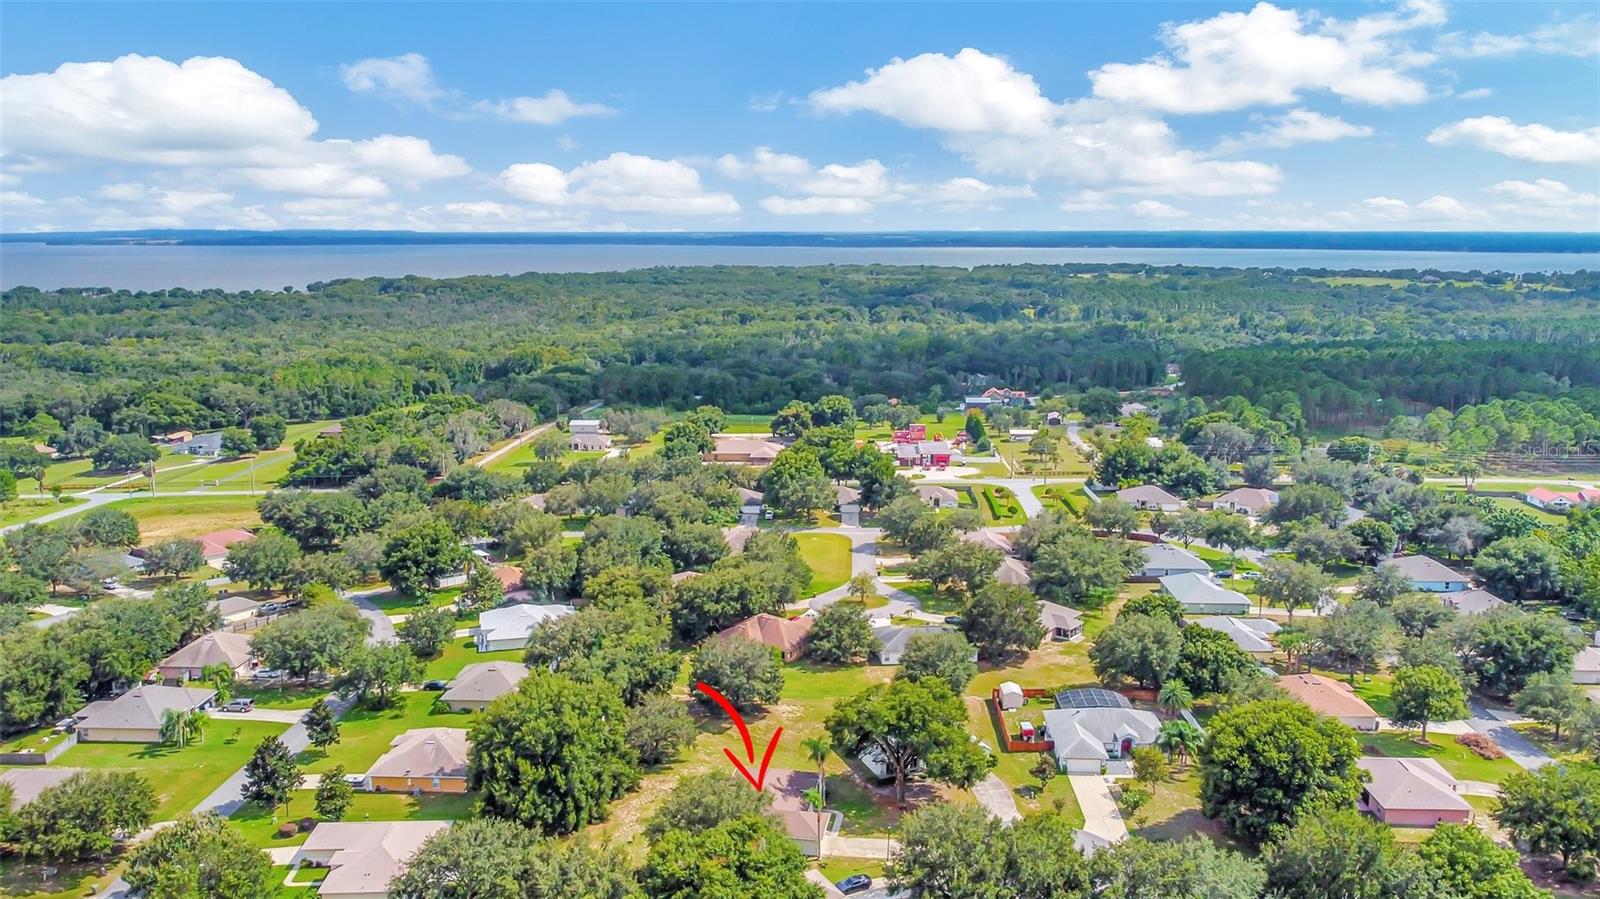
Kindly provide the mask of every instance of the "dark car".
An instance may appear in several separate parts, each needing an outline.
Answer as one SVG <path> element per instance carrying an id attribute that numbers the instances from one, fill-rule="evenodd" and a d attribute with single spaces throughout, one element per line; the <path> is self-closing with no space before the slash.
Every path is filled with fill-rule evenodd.
<path id="1" fill-rule="evenodd" d="M 868 890 L 872 884 L 872 880 L 870 876 L 863 874 L 855 874 L 847 877 L 835 884 L 836 889 L 845 894 L 850 894 Z"/>
<path id="2" fill-rule="evenodd" d="M 950 626 L 959 627 L 964 624 L 964 619 L 958 615 L 945 616 L 943 620 L 945 624 Z"/>
<path id="3" fill-rule="evenodd" d="M 444 690 L 448 688 L 448 682 L 441 680 L 430 680 L 425 682 L 421 687 L 425 690 Z"/>

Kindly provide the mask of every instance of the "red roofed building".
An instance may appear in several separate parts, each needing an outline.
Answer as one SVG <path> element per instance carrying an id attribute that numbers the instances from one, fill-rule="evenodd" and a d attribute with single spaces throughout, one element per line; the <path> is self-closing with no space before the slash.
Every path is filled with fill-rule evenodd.
<path id="1" fill-rule="evenodd" d="M 1585 505 L 1600 504 L 1600 489 L 1584 488 L 1571 491 L 1557 491 L 1544 487 L 1537 487 L 1528 491 L 1524 496 L 1525 501 L 1534 507 L 1551 512 L 1564 513 L 1574 508 Z"/>
<path id="2" fill-rule="evenodd" d="M 762 613 L 731 626 L 715 635 L 717 639 L 741 638 L 779 649 L 785 662 L 793 662 L 803 654 L 805 640 L 812 626 L 813 619 L 807 617 L 787 619 L 769 614 Z"/>
<path id="3" fill-rule="evenodd" d="M 234 545 L 255 540 L 255 535 L 240 528 L 229 528 L 203 534 L 194 538 L 201 544 L 203 557 L 209 562 L 224 559 L 228 554 L 228 548 Z"/>

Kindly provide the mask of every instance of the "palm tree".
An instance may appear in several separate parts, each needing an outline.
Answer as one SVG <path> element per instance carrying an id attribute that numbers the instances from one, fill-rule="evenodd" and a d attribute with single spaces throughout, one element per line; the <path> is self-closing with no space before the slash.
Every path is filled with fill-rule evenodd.
<path id="1" fill-rule="evenodd" d="M 1161 686 L 1157 698 L 1157 702 L 1162 708 L 1174 713 L 1182 711 L 1192 707 L 1194 698 L 1190 690 L 1180 679 L 1170 679 Z"/>
<path id="2" fill-rule="evenodd" d="M 1306 630 L 1295 628 L 1286 628 L 1274 637 L 1279 647 L 1285 651 L 1286 661 L 1290 663 L 1293 672 L 1298 670 L 1297 657 L 1302 657 L 1311 647 L 1314 642 L 1314 636 Z"/>
<path id="3" fill-rule="evenodd" d="M 1164 722 L 1154 742 L 1157 747 L 1167 752 L 1170 761 L 1175 755 L 1187 761 L 1198 749 L 1204 739 L 1200 729 L 1185 719 L 1174 719 Z"/>
<path id="4" fill-rule="evenodd" d="M 819 803 L 824 802 L 826 797 L 825 784 L 825 769 L 826 761 L 831 751 L 831 747 L 828 741 L 819 737 L 812 737 L 804 740 L 801 745 L 806 752 L 808 758 L 817 765 L 818 779 Z"/>
<path id="5" fill-rule="evenodd" d="M 804 791 L 803 796 L 805 802 L 813 808 L 817 815 L 818 849 L 819 857 L 822 850 L 822 839 L 825 829 L 823 822 L 823 800 L 821 792 L 816 788 L 811 788 Z"/>
<path id="6" fill-rule="evenodd" d="M 188 710 L 168 709 L 163 715 L 159 735 L 163 742 L 176 742 L 180 749 L 186 746 L 189 741 L 199 741 L 203 739 L 203 728 L 208 719 L 204 712 L 197 710 Z"/>

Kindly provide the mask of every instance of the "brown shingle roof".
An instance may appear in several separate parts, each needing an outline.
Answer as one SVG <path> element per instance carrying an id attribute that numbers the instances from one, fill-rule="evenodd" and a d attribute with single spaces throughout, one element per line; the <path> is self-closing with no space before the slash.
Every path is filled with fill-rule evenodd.
<path id="1" fill-rule="evenodd" d="M 791 620 L 768 614 L 762 613 L 731 626 L 715 635 L 719 639 L 739 637 L 779 649 L 786 655 L 793 653 L 801 647 L 813 623 L 813 619 L 806 617 Z"/>
<path id="2" fill-rule="evenodd" d="M 1338 718 L 1355 717 L 1375 717 L 1377 713 L 1371 706 L 1355 694 L 1349 685 L 1321 675 L 1308 673 L 1281 676 L 1278 680 L 1278 685 L 1292 696 L 1318 713 Z"/>

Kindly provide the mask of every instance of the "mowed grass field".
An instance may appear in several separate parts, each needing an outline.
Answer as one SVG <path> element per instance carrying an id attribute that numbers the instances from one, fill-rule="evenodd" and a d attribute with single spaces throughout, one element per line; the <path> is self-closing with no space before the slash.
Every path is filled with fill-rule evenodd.
<path id="1" fill-rule="evenodd" d="M 399 699 L 391 708 L 379 710 L 353 708 L 340 719 L 340 741 L 324 749 L 312 747 L 301 754 L 300 759 L 308 774 L 318 774 L 342 764 L 347 773 L 363 773 L 382 755 L 389 750 L 392 740 L 407 730 L 430 727 L 469 727 L 472 719 L 468 713 L 451 713 L 436 702 L 440 694 L 436 691 L 417 691 L 399 694 Z"/>
<path id="2" fill-rule="evenodd" d="M 129 512 L 139 522 L 142 540 L 146 543 L 168 537 L 191 537 L 229 527 L 252 528 L 262 524 L 256 508 L 259 497 L 246 495 L 158 497 L 135 498 L 116 503 L 113 507 Z"/>
<path id="3" fill-rule="evenodd" d="M 848 581 L 852 573 L 851 543 L 848 537 L 836 534 L 805 533 L 796 535 L 801 555 L 813 572 L 812 580 L 808 588 L 808 595 L 813 596 L 833 589 Z"/>
<path id="4" fill-rule="evenodd" d="M 188 812 L 246 763 L 262 739 L 280 734 L 288 728 L 287 724 L 255 721 L 230 721 L 221 717 L 213 717 L 206 727 L 203 740 L 180 748 L 173 745 L 122 743 L 80 743 L 64 752 L 53 764 L 60 767 L 134 771 L 147 779 L 159 797 L 155 820 L 172 820 Z"/>

